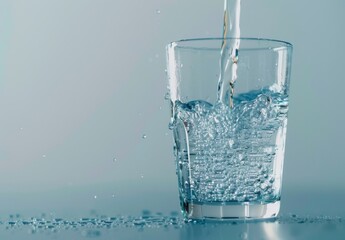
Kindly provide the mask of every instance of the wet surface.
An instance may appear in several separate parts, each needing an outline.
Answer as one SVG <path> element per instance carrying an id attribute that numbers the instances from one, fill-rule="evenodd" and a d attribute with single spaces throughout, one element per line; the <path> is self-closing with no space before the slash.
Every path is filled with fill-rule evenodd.
<path id="1" fill-rule="evenodd" d="M 36 239 L 121 239 L 179 240 L 242 239 L 289 239 L 345 239 L 345 210 L 342 206 L 345 200 L 345 192 L 341 189 L 322 191 L 318 189 L 306 189 L 286 188 L 281 207 L 281 215 L 273 221 L 251 222 L 238 222 L 234 221 L 220 222 L 191 222 L 187 223 L 183 220 L 179 210 L 177 193 L 171 190 L 162 192 L 158 196 L 156 190 L 150 193 L 148 188 L 144 188 L 141 195 L 132 188 L 128 188 L 128 192 L 117 192 L 115 199 L 110 195 L 114 193 L 112 188 L 106 188 L 103 192 L 109 192 L 107 199 L 101 192 L 91 192 L 89 188 L 84 190 L 77 189 L 67 198 L 64 192 L 56 192 L 26 195 L 3 194 L 0 202 L 3 207 L 0 216 L 0 239 Z M 97 200 L 93 197 L 97 195 Z"/>
<path id="2" fill-rule="evenodd" d="M 178 213 L 173 211 L 170 215 L 164 215 L 160 213 L 152 213 L 148 210 L 143 210 L 141 216 L 117 216 L 111 217 L 107 216 L 87 217 L 73 220 L 69 219 L 44 217 L 40 218 L 23 218 L 18 214 L 9 216 L 6 220 L 2 220 L 0 226 L 1 232 L 0 236 L 18 239 L 86 239 L 92 238 L 101 239 L 178 239 L 182 240 L 187 239 L 342 239 L 345 234 L 345 221 L 344 217 L 336 216 L 302 216 L 295 214 L 286 214 L 281 216 L 274 220 L 257 222 L 237 222 L 235 221 L 198 223 L 194 222 L 185 223 Z"/>

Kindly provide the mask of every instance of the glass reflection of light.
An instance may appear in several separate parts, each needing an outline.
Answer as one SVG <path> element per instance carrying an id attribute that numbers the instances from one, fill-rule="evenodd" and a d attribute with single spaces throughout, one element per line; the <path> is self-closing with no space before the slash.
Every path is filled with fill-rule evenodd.
<path id="1" fill-rule="evenodd" d="M 265 236 L 264 239 L 271 240 L 278 240 L 276 239 L 283 240 L 284 238 L 285 237 L 281 235 L 279 231 L 279 226 L 278 222 L 263 222 L 262 225 L 263 232 Z"/>

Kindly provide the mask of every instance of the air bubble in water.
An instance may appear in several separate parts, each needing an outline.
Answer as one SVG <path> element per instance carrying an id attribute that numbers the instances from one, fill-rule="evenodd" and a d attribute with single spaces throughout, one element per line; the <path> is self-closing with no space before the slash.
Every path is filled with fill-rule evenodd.
<path id="1" fill-rule="evenodd" d="M 274 178 L 271 180 L 276 150 L 280 147 L 273 143 L 276 137 L 277 130 L 282 127 L 283 121 L 286 117 L 285 113 L 282 117 L 277 118 L 275 113 L 279 112 L 281 101 L 287 101 L 285 95 L 274 93 L 268 89 L 262 89 L 253 92 L 237 94 L 234 98 L 234 109 L 221 103 L 213 105 L 205 101 L 175 102 L 176 114 L 170 123 L 182 122 L 185 124 L 170 125 L 174 131 L 183 132 L 187 131 L 189 143 L 189 151 L 193 152 L 191 165 L 182 164 L 190 160 L 185 158 L 186 153 L 176 148 L 175 154 L 178 158 L 179 166 L 178 171 L 187 171 L 192 168 L 191 179 L 196 180 L 190 185 L 183 183 L 187 192 L 191 192 L 193 200 L 210 202 L 243 201 L 274 201 L 280 196 L 276 194 L 280 189 L 275 189 Z M 215 166 L 222 166 L 222 168 L 215 168 Z M 253 118 L 257 119 L 251 122 Z"/>
<path id="2" fill-rule="evenodd" d="M 145 135 L 144 133 L 142 136 L 142 139 L 146 139 L 147 137 L 146 133 Z"/>
<path id="3" fill-rule="evenodd" d="M 161 10 L 160 9 L 156 9 L 156 14 L 160 14 L 161 12 Z"/>

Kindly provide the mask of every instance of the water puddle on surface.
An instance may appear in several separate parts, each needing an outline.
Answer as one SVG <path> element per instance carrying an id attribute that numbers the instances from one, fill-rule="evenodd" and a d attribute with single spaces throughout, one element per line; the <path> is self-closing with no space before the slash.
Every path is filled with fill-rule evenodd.
<path id="1" fill-rule="evenodd" d="M 33 234 L 41 232 L 58 232 L 68 230 L 80 230 L 83 235 L 95 237 L 99 236 L 101 231 L 106 229 L 119 228 L 136 228 L 139 230 L 145 228 L 163 228 L 167 229 L 172 228 L 181 228 L 185 223 L 183 219 L 179 217 L 177 212 L 172 212 L 168 216 L 161 213 L 152 214 L 149 210 L 143 210 L 141 216 L 118 216 L 110 217 L 106 216 L 88 217 L 84 217 L 77 220 L 72 220 L 61 218 L 47 218 L 43 217 L 39 218 L 34 217 L 26 218 L 22 218 L 19 214 L 11 215 L 5 220 L 0 221 L 0 228 L 8 230 L 22 229 L 25 228 L 29 230 L 28 232 Z"/>
<path id="2" fill-rule="evenodd" d="M 27 230 L 30 234 L 51 232 L 53 233 L 57 233 L 70 230 L 80 231 L 83 236 L 94 237 L 100 236 L 102 231 L 109 229 L 124 228 L 140 230 L 149 229 L 162 229 L 166 230 L 173 229 L 181 229 L 185 226 L 196 225 L 205 225 L 213 227 L 217 226 L 238 226 L 248 224 L 257 225 L 271 223 L 285 225 L 301 224 L 332 225 L 345 225 L 345 220 L 343 217 L 333 216 L 300 216 L 296 214 L 288 214 L 280 216 L 276 220 L 258 221 L 249 221 L 245 222 L 239 221 L 207 222 L 193 221 L 189 223 L 185 222 L 178 212 L 173 212 L 169 215 L 164 215 L 160 213 L 153 214 L 147 210 L 143 210 L 141 216 L 120 216 L 110 217 L 106 216 L 81 218 L 77 220 L 71 220 L 60 218 L 21 218 L 18 213 L 16 216 L 10 215 L 8 219 L 0 222 L 0 228 L 8 230 Z"/>

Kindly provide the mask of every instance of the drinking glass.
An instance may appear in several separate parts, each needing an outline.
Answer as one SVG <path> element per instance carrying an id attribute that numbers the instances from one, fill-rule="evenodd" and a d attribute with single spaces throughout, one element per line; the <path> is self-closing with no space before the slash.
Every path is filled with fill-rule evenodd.
<path id="1" fill-rule="evenodd" d="M 229 64 L 236 64 L 237 80 L 224 78 L 224 93 L 220 94 L 219 84 L 221 54 L 222 38 L 211 39 L 190 39 L 173 42 L 167 45 L 167 67 L 169 95 L 171 106 L 171 120 L 169 126 L 173 131 L 174 141 L 174 154 L 176 158 L 176 168 L 181 208 L 184 216 L 187 220 L 265 219 L 277 217 L 280 207 L 282 178 L 288 114 L 289 92 L 292 47 L 290 43 L 278 40 L 246 38 L 236 39 L 229 38 L 225 41 L 241 40 L 236 62 L 233 61 Z"/>

